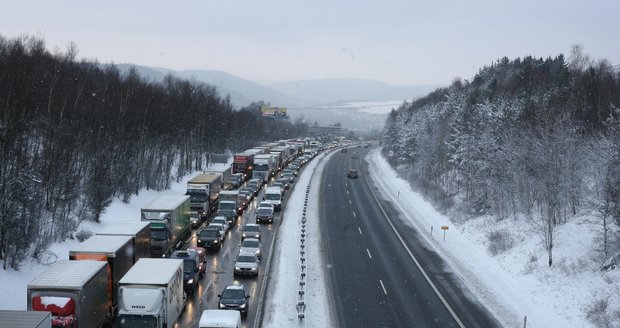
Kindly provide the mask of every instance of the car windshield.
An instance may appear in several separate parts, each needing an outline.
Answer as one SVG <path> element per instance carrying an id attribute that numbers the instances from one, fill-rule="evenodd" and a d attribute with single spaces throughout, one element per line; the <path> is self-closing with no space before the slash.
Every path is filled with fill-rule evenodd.
<path id="1" fill-rule="evenodd" d="M 259 227 L 257 226 L 246 226 L 244 229 L 244 231 L 252 231 L 254 232 L 259 231 Z"/>
<path id="2" fill-rule="evenodd" d="M 220 202 L 219 205 L 219 209 L 222 210 L 233 210 L 236 208 L 235 203 L 231 202 Z"/>
<path id="3" fill-rule="evenodd" d="M 258 215 L 262 215 L 266 216 L 274 214 L 273 213 L 273 212 L 270 208 L 262 207 L 258 209 L 257 212 Z"/>
<path id="4" fill-rule="evenodd" d="M 243 290 L 239 289 L 225 289 L 221 296 L 222 299 L 241 299 L 245 298 L 245 294 Z"/>
<path id="5" fill-rule="evenodd" d="M 224 225 L 228 224 L 228 223 L 225 218 L 220 218 L 222 219 L 214 219 L 213 218 L 212 223 L 215 223 Z"/>
<path id="6" fill-rule="evenodd" d="M 256 258 L 254 256 L 248 255 L 241 255 L 237 257 L 237 262 L 250 263 L 256 262 Z"/>
<path id="7" fill-rule="evenodd" d="M 200 237 L 214 237 L 218 236 L 218 231 L 213 229 L 205 229 L 200 232 Z"/>
<path id="8" fill-rule="evenodd" d="M 259 247 L 259 242 L 256 240 L 251 240 L 247 239 L 243 241 L 242 246 L 242 247 L 257 248 Z"/>

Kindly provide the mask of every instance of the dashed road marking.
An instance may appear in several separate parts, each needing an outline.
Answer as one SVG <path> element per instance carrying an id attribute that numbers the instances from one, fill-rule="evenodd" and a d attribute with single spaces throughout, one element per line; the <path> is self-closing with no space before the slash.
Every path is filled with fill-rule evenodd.
<path id="1" fill-rule="evenodd" d="M 366 249 L 367 252 L 370 259 L 372 259 L 371 253 L 370 253 L 369 249 Z"/>
<path id="2" fill-rule="evenodd" d="M 386 294 L 388 294 L 384 285 L 382 281 L 383 280 L 379 280 L 379 281 L 384 292 L 384 294 L 388 295 Z"/>

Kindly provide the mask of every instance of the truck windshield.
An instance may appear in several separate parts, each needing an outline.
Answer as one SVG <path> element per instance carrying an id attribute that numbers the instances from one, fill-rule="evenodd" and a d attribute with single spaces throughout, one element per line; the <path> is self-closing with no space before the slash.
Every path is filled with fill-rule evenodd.
<path id="1" fill-rule="evenodd" d="M 266 194 L 265 197 L 266 200 L 281 200 L 281 195 L 277 193 L 268 193 L 270 194 Z"/>
<path id="2" fill-rule="evenodd" d="M 153 240 L 166 240 L 167 238 L 167 236 L 166 229 L 153 229 L 152 227 L 151 232 L 151 236 Z"/>
<path id="3" fill-rule="evenodd" d="M 130 315 L 120 315 L 118 321 L 118 328 L 141 328 L 143 327 L 148 328 L 154 327 L 152 328 L 157 328 L 157 322 L 156 318 L 152 316 Z"/>
<path id="4" fill-rule="evenodd" d="M 183 263 L 184 263 L 184 273 L 193 273 L 196 269 L 196 263 L 194 259 L 185 259 Z"/>
<path id="5" fill-rule="evenodd" d="M 187 193 L 190 195 L 190 202 L 198 203 L 202 203 L 207 201 L 207 197 L 204 193 L 199 195 L 191 194 Z"/>

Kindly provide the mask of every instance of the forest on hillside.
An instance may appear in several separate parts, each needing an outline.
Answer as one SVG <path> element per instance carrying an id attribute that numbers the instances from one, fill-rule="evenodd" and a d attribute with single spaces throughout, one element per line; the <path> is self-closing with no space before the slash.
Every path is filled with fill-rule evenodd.
<path id="1" fill-rule="evenodd" d="M 152 82 L 140 76 L 135 69 L 123 74 L 113 65 L 101 65 L 94 61 L 76 61 L 77 47 L 71 44 L 65 52 L 47 50 L 44 40 L 28 36 L 9 40 L 0 36 L 0 200 L 0 256 L 4 268 L 18 269 L 23 260 L 30 257 L 40 258 L 50 243 L 70 238 L 82 220 L 98 221 L 101 214 L 115 196 L 127 201 L 142 189 L 165 190 L 174 181 L 196 170 L 204 169 L 209 163 L 209 154 L 242 150 L 256 146 L 260 142 L 303 136 L 308 126 L 300 121 L 293 123 L 286 120 L 271 120 L 261 117 L 259 102 L 237 110 L 210 85 L 167 76 L 162 83 Z"/>
<path id="2" fill-rule="evenodd" d="M 386 121 L 384 133 L 384 155 L 424 194 L 445 212 L 465 214 L 465 219 L 488 214 L 499 220 L 532 220 L 539 228 L 548 256 L 548 265 L 553 266 L 553 251 L 556 228 L 582 211 L 596 213 L 596 223 L 600 228 L 600 240 L 596 240 L 600 253 L 599 262 L 603 268 L 620 259 L 620 239 L 618 235 L 620 223 L 620 75 L 617 67 L 604 60 L 594 61 L 576 45 L 567 59 L 563 54 L 547 59 L 530 57 L 513 59 L 503 58 L 479 71 L 471 81 L 457 79 L 448 87 L 436 90 L 424 97 L 401 105 L 397 110 L 393 110 Z M 502 241 L 502 231 L 487 236 Z"/>

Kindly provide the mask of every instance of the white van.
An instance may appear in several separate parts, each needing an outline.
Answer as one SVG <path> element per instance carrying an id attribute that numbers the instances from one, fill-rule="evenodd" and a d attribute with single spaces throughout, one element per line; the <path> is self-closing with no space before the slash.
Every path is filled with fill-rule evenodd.
<path id="1" fill-rule="evenodd" d="M 203 310 L 199 323 L 199 328 L 241 328 L 241 316 L 239 311 L 233 310 Z"/>
<path id="2" fill-rule="evenodd" d="M 264 201 L 273 204 L 276 211 L 281 210 L 282 204 L 282 197 L 281 188 L 279 187 L 268 187 L 265 192 Z"/>

